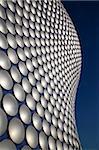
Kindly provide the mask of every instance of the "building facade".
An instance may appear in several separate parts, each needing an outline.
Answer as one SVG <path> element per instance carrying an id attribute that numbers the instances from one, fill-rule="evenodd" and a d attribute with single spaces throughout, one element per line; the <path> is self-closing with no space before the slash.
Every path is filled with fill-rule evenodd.
<path id="1" fill-rule="evenodd" d="M 80 142 L 78 137 L 76 124 L 75 113 L 75 100 L 77 88 L 79 81 L 81 69 L 81 51 L 80 44 L 77 33 L 73 24 L 69 16 L 61 2 L 57 0 L 11 0 L 5 1 L 1 0 L 0 3 L 0 150 L 33 150 L 31 149 L 40 150 L 81 150 Z"/>

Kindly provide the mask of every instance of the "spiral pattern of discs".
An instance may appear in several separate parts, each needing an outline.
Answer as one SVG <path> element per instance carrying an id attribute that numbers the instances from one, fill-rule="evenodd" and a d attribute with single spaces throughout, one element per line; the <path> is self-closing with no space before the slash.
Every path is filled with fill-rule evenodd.
<path id="1" fill-rule="evenodd" d="M 79 40 L 74 26 L 68 14 L 60 1 L 56 0 L 0 0 L 0 150 L 33 150 L 31 149 L 40 150 L 80 150 L 80 144 L 77 132 L 75 117 L 75 98 L 80 75 L 81 67 L 81 52 Z"/>

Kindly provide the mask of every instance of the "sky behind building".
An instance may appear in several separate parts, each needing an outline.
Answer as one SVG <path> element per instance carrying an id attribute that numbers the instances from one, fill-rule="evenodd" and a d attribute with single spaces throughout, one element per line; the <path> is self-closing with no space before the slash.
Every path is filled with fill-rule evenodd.
<path id="1" fill-rule="evenodd" d="M 80 82 L 77 95 L 76 106 L 76 114 L 78 131 L 83 149 L 84 150 L 99 150 L 99 114 L 98 116 L 99 108 L 99 2 L 80 2 L 82 1 L 71 2 L 63 1 L 64 6 L 67 10 L 69 14 L 73 21 L 80 38 L 82 51 L 82 70 Z"/>

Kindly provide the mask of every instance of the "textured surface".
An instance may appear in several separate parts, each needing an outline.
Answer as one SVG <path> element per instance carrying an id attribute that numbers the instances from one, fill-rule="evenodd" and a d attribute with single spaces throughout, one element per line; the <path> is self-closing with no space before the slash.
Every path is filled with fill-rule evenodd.
<path id="1" fill-rule="evenodd" d="M 48 150 L 46 149 L 57 150 L 80 150 L 80 144 L 77 132 L 75 118 L 75 98 L 80 74 L 81 66 L 81 57 L 80 46 L 77 34 L 74 26 L 69 16 L 60 1 L 52 1 L 46 0 L 42 1 L 40 0 L 36 1 L 24 0 L 25 1 L 17 0 L 11 1 L 1 1 L 0 8 L 0 150 L 7 149 L 7 150 L 22 149 L 22 150 L 39 149 Z"/>

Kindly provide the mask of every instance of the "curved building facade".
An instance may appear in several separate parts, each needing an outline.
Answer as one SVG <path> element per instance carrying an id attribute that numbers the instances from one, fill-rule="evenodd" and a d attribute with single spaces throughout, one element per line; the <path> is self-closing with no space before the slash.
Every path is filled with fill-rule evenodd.
<path id="1" fill-rule="evenodd" d="M 81 67 L 81 50 L 79 40 L 74 26 L 68 14 L 60 1 L 56 0 L 11 0 L 4 1 L 2 0 L 0 2 L 0 150 L 33 150 L 31 149 L 40 150 L 80 150 L 81 148 L 79 138 L 77 132 L 75 116 L 75 101 L 76 93 L 80 75 Z"/>

